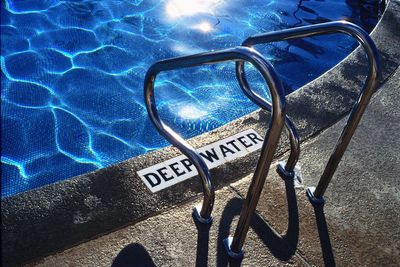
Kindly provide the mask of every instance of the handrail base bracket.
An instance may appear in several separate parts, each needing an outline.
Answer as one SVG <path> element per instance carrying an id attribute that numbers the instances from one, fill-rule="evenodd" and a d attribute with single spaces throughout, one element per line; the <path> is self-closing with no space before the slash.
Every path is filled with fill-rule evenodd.
<path id="1" fill-rule="evenodd" d="M 205 218 L 201 217 L 200 213 L 201 207 L 196 206 L 196 207 L 193 208 L 193 216 L 196 221 L 202 224 L 207 224 L 211 225 L 213 220 L 213 218 L 211 216 L 207 218 Z"/>
<path id="2" fill-rule="evenodd" d="M 325 203 L 325 201 L 323 197 L 315 197 L 314 193 L 315 189 L 315 187 L 308 187 L 306 191 L 307 196 L 309 200 L 313 206 L 323 206 Z"/>
<path id="3" fill-rule="evenodd" d="M 280 177 L 284 180 L 289 180 L 289 179 L 293 180 L 295 178 L 296 174 L 294 170 L 292 171 L 287 171 L 285 168 L 285 164 L 287 164 L 283 161 L 282 161 L 278 163 L 277 168 L 276 170 Z"/>
<path id="4" fill-rule="evenodd" d="M 223 243 L 226 251 L 229 257 L 233 258 L 234 259 L 242 259 L 244 256 L 244 252 L 242 248 L 239 252 L 235 252 L 231 250 L 231 246 L 233 238 L 234 237 L 230 236 L 229 237 L 223 240 Z"/>

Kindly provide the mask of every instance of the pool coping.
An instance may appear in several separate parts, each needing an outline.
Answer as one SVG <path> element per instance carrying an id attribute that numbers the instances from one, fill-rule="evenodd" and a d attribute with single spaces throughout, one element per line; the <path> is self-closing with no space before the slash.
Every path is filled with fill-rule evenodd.
<path id="1" fill-rule="evenodd" d="M 152 194 L 135 172 L 181 154 L 172 146 L 143 155 L 139 156 L 99 170 L 6 198 L 1 201 L 2 213 L 2 266 L 18 265 L 59 251 L 136 222 L 201 195 L 202 190 L 199 179 L 195 177 L 153 194 Z M 320 77 L 287 96 L 287 112 L 296 124 L 303 142 L 319 133 L 339 120 L 347 114 L 356 99 L 366 71 L 366 61 L 360 46 L 341 62 Z M 400 0 L 391 0 L 382 18 L 371 35 L 381 54 L 383 73 L 382 83 L 390 77 L 400 64 L 400 52 L 395 43 L 400 44 L 400 35 L 396 35 L 400 22 Z M 253 129 L 264 136 L 270 114 L 257 110 L 211 132 L 193 138 L 188 141 L 196 147 L 204 146 L 248 129 Z M 231 183 L 254 171 L 259 152 L 253 152 L 246 156 L 227 163 L 211 170 L 215 185 L 218 188 Z M 279 157 L 288 150 L 287 138 L 283 138 L 275 157 Z M 309 103 L 315 103 L 312 107 Z"/>

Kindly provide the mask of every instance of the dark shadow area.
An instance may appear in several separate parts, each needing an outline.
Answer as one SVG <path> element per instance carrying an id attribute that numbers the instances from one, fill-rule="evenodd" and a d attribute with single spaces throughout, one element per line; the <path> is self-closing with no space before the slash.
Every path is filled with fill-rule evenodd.
<path id="1" fill-rule="evenodd" d="M 123 248 L 114 260 L 112 264 L 112 267 L 154 267 L 156 266 L 153 261 L 151 257 L 147 251 L 145 247 L 138 243 L 132 243 L 134 244 L 130 244 Z"/>
<path id="2" fill-rule="evenodd" d="M 299 234 L 299 225 L 297 201 L 293 181 L 285 181 L 286 192 L 288 204 L 288 227 L 285 235 L 283 236 L 277 235 L 273 229 L 257 214 L 253 215 L 250 227 L 252 228 L 272 254 L 278 259 L 282 261 L 287 261 L 291 259 L 295 253 L 297 247 Z M 234 260 L 227 256 L 223 243 L 223 240 L 229 236 L 229 231 L 234 217 L 239 215 L 242 207 L 242 200 L 238 198 L 234 198 L 228 202 L 222 214 L 219 226 L 217 252 L 217 266 L 240 266 L 241 260 Z M 246 256 L 246 245 L 244 245 L 245 258 Z M 231 230 L 235 230 L 236 225 L 234 225 Z"/>
<path id="3" fill-rule="evenodd" d="M 295 254 L 298 243 L 299 237 L 299 217 L 296 194 L 295 192 L 294 181 L 289 179 L 285 181 L 285 187 L 287 200 L 288 210 L 288 224 L 287 229 L 285 235 L 281 236 L 277 235 L 273 230 L 261 217 L 257 215 L 253 217 L 251 226 L 256 233 L 263 241 L 273 255 L 278 259 L 284 261 L 288 261 Z"/>
<path id="4" fill-rule="evenodd" d="M 212 223 L 208 224 L 205 224 L 201 223 L 196 219 L 194 214 L 192 212 L 192 216 L 193 220 L 198 232 L 197 244 L 196 261 L 196 267 L 208 266 L 208 262 L 209 242 L 209 234 Z"/>
<path id="5" fill-rule="evenodd" d="M 221 217 L 218 230 L 217 247 L 217 267 L 228 266 L 240 266 L 242 259 L 233 259 L 228 256 L 224 247 L 223 240 L 229 236 L 230 232 L 230 227 L 235 216 L 239 215 L 241 210 L 242 202 L 241 198 L 234 198 L 229 201 L 225 207 Z"/>
<path id="6" fill-rule="evenodd" d="M 288 209 L 288 221 L 286 233 L 282 236 L 277 233 L 259 214 L 254 214 L 250 226 L 268 249 L 273 256 L 282 261 L 289 261 L 295 254 L 299 239 L 299 215 L 296 194 L 293 180 L 285 180 L 285 185 Z M 218 228 L 217 249 L 217 266 L 221 267 L 230 266 L 234 267 L 241 265 L 243 259 L 234 259 L 228 256 L 224 247 L 223 240 L 229 236 L 230 230 L 233 235 L 236 225 L 232 224 L 236 216 L 240 215 L 243 199 L 237 198 L 229 200 L 222 213 Z M 155 267 L 153 260 L 144 246 L 138 243 L 132 243 L 122 249 L 113 262 L 112 267 Z M 336 266 L 324 213 L 323 206 L 314 205 L 315 215 L 323 256 L 325 266 Z M 196 250 L 196 267 L 208 266 L 208 260 L 211 224 L 203 224 L 198 222 L 192 213 L 193 220 L 198 232 Z M 244 248 L 246 258 L 246 242 Z"/>
<path id="7" fill-rule="evenodd" d="M 317 227 L 320 240 L 321 248 L 323 256 L 324 261 L 324 265 L 329 267 L 332 266 L 336 266 L 333 252 L 329 234 L 328 228 L 325 217 L 323 207 L 323 205 L 313 205 L 315 214 Z"/>
<path id="8" fill-rule="evenodd" d="M 298 210 L 297 199 L 295 189 L 294 180 L 287 179 L 285 182 L 285 187 L 287 200 L 288 210 L 288 225 L 286 233 L 282 238 L 286 242 L 294 249 L 293 254 L 294 254 L 298 244 L 299 236 L 299 214 Z"/>

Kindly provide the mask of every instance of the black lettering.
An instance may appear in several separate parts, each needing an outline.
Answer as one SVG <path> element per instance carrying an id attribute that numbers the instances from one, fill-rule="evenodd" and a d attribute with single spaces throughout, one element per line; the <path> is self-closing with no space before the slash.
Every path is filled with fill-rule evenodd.
<path id="1" fill-rule="evenodd" d="M 232 140 L 226 143 L 232 145 L 239 153 L 241 151 L 239 147 L 235 144 L 236 140 Z"/>
<path id="2" fill-rule="evenodd" d="M 149 174 L 145 174 L 144 177 L 148 182 L 151 186 L 152 187 L 158 186 L 161 182 L 161 180 L 157 174 L 153 173 L 147 173 Z M 153 179 L 151 177 L 155 178 L 157 180 L 153 181 Z"/>
<path id="3" fill-rule="evenodd" d="M 200 155 L 204 158 L 208 160 L 208 161 L 212 163 L 213 162 L 215 161 L 213 160 L 219 160 L 219 158 L 213 147 L 211 150 L 213 152 L 211 152 L 207 150 L 204 152 L 207 154 L 205 154 L 202 152 L 200 152 Z"/>
<path id="4" fill-rule="evenodd" d="M 238 138 L 239 142 L 244 146 L 246 147 L 244 148 L 248 148 L 252 146 L 253 146 L 253 145 L 246 142 L 246 140 L 242 140 L 246 138 L 245 136 L 242 136 Z"/>
<path id="5" fill-rule="evenodd" d="M 178 177 L 186 173 L 185 171 L 179 172 L 180 169 L 177 167 L 174 166 L 179 165 L 179 164 L 180 163 L 176 162 L 169 165 L 169 166 L 174 172 Z"/>
<path id="6" fill-rule="evenodd" d="M 190 172 L 193 170 L 189 167 L 193 165 L 191 161 L 188 159 L 184 159 L 180 161 L 182 162 L 181 163 L 185 166 L 189 173 Z"/>
<path id="7" fill-rule="evenodd" d="M 258 137 L 257 136 L 257 135 L 253 133 L 250 133 L 246 135 L 252 140 L 254 144 L 258 144 L 259 143 L 255 140 L 258 140 L 262 142 L 263 142 L 263 139 L 261 139 Z"/>
<path id="8" fill-rule="evenodd" d="M 157 171 L 162 177 L 166 182 L 173 179 L 174 177 L 172 176 L 168 177 L 167 175 L 169 174 L 165 172 L 167 169 L 168 168 L 164 167 L 157 170 Z"/>
<path id="9" fill-rule="evenodd" d="M 223 157 L 226 157 L 227 152 L 232 153 L 230 154 L 235 154 L 235 152 L 223 145 L 221 145 L 219 146 L 223 155 Z"/>

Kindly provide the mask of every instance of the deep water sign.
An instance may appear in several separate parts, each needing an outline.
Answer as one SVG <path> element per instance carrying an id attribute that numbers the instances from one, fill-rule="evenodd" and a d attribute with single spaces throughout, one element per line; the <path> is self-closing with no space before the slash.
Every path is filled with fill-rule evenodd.
<path id="1" fill-rule="evenodd" d="M 262 147 L 263 139 L 258 133 L 251 129 L 250 129 L 230 137 L 197 149 L 209 168 L 211 169 L 227 162 L 246 155 Z M 146 185 L 153 193 L 161 190 L 195 176 L 198 174 L 196 169 L 186 156 L 182 155 L 141 170 L 137 172 L 138 174 Z"/>

